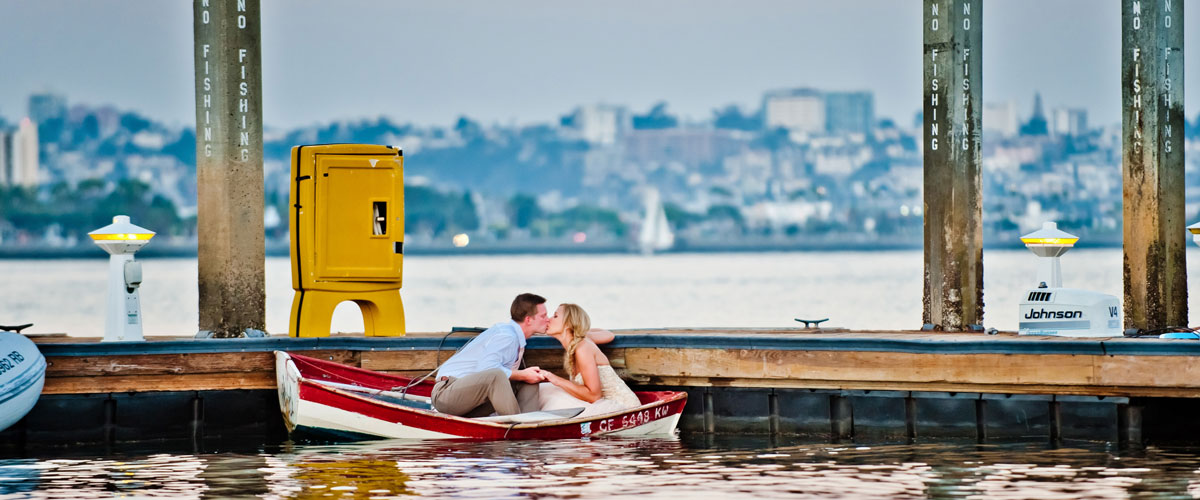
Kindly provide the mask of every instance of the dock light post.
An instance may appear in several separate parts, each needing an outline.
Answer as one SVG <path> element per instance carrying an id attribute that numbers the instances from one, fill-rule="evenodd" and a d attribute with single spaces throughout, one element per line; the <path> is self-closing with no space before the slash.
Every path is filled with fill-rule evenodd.
<path id="1" fill-rule="evenodd" d="M 1078 240 L 1077 236 L 1058 230 L 1056 222 L 1045 222 L 1040 230 L 1022 236 L 1021 241 L 1033 252 L 1040 257 L 1037 288 L 1027 289 L 1019 306 L 1019 335 L 1044 335 L 1078 337 L 1118 337 L 1122 335 L 1119 313 L 1120 307 L 1117 297 L 1093 291 L 1063 287 L 1060 257 L 1072 248 Z"/>
<path id="2" fill-rule="evenodd" d="M 1045 222 L 1040 230 L 1022 236 L 1021 241 L 1036 255 L 1043 258 L 1039 266 L 1038 275 L 1038 281 L 1050 288 L 1062 288 L 1061 266 L 1059 257 L 1071 249 L 1078 240 L 1077 236 L 1059 230 L 1055 222 Z"/>
<path id="3" fill-rule="evenodd" d="M 1198 245 L 1200 245 L 1200 222 L 1187 226 L 1187 230 L 1192 234 L 1193 241 Z"/>
<path id="4" fill-rule="evenodd" d="M 143 341 L 142 321 L 138 289 L 142 281 L 142 272 L 140 263 L 133 260 L 133 255 L 150 241 L 156 233 L 132 224 L 128 216 L 118 215 L 113 218 L 113 223 L 109 225 L 88 233 L 96 244 L 110 254 L 106 321 L 103 341 Z"/>

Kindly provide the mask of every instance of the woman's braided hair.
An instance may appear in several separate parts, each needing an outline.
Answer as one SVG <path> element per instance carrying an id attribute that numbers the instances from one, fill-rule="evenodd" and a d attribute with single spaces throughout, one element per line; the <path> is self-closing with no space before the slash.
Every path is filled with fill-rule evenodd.
<path id="1" fill-rule="evenodd" d="M 574 355 L 580 343 L 585 340 L 590 329 L 590 317 L 581 307 L 575 304 L 566 303 L 560 306 L 564 315 L 563 320 L 563 330 L 571 333 L 572 339 L 565 350 L 564 355 L 564 369 L 567 373 L 569 378 L 574 378 L 576 366 Z"/>

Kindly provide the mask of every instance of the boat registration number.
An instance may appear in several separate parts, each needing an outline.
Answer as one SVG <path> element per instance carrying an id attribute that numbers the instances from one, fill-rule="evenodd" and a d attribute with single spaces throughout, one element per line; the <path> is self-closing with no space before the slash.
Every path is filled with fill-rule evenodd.
<path id="1" fill-rule="evenodd" d="M 664 417 L 668 414 L 668 409 L 665 405 L 658 407 L 624 415 L 619 418 L 613 418 L 602 420 L 597 422 L 598 432 L 608 432 L 642 425 Z M 583 434 L 590 434 L 590 425 Z"/>
<path id="2" fill-rule="evenodd" d="M 19 364 L 24 361 L 24 357 L 17 351 L 13 351 L 4 357 L 0 357 L 0 375 L 14 368 Z"/>

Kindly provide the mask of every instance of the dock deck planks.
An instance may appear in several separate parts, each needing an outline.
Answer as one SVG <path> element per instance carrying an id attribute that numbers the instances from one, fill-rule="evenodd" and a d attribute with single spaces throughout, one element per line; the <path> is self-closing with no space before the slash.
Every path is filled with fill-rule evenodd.
<path id="1" fill-rule="evenodd" d="M 652 329 L 618 331 L 617 340 L 605 347 L 615 368 L 635 384 L 673 386 L 918 391 L 1105 396 L 1200 398 L 1200 342 L 1185 340 L 1136 339 L 1071 339 L 1048 337 L 1022 337 L 1007 333 L 996 335 L 916 332 L 783 329 Z M 349 336 L 297 339 L 280 336 L 254 339 L 204 339 L 150 337 L 145 343 L 99 343 L 99 339 L 64 337 L 35 338 L 49 362 L 44 394 L 75 394 L 275 388 L 272 350 L 292 350 L 374 370 L 413 374 L 427 373 L 468 340 L 471 334 L 457 334 L 443 340 L 444 333 L 417 333 L 395 338 Z M 552 338 L 531 338 L 526 363 L 556 370 L 561 366 L 561 348 Z"/>

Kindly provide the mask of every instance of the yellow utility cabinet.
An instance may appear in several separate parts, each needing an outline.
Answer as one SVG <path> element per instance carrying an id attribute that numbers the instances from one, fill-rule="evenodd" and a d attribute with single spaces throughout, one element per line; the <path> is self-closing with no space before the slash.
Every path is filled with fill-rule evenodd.
<path id="1" fill-rule="evenodd" d="M 291 240 L 292 285 L 295 291 L 288 334 L 296 338 L 329 336 L 334 308 L 343 301 L 354 301 L 363 313 L 365 334 L 369 336 L 399 336 L 405 333 L 404 313 L 399 290 L 402 283 L 404 220 L 403 159 L 400 149 L 376 145 L 337 144 L 301 146 L 292 148 L 292 180 L 290 192 L 289 225 Z"/>

